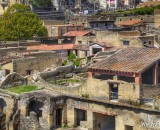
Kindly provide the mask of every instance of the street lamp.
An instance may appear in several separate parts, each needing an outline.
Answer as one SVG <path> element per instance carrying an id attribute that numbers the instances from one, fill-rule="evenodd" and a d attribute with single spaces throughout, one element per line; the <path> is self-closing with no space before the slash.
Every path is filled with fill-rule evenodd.
<path id="1" fill-rule="evenodd" d="M 8 5 L 8 1 L 4 0 L 2 0 L 1 3 L 1 5 L 4 11 L 5 11 L 5 9 Z"/>

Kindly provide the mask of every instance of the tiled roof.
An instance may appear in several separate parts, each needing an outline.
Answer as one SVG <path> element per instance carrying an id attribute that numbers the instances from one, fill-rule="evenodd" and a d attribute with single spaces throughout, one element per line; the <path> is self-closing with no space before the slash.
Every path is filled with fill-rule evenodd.
<path id="1" fill-rule="evenodd" d="M 60 44 L 56 45 L 58 44 L 54 45 L 50 45 L 42 44 L 43 45 L 35 46 L 29 46 L 28 45 L 27 50 L 36 50 L 49 51 L 63 50 L 72 50 L 74 48 L 74 44 Z"/>
<path id="2" fill-rule="evenodd" d="M 62 36 L 83 36 L 91 32 L 89 31 L 71 31 L 66 33 Z"/>
<path id="3" fill-rule="evenodd" d="M 117 26 L 132 26 L 138 24 L 143 23 L 143 21 L 138 19 L 132 19 L 134 20 L 121 21 L 116 23 Z"/>
<path id="4" fill-rule="evenodd" d="M 123 72 L 139 73 L 141 72 L 148 67 L 158 60 L 160 59 L 160 49 L 150 48 L 136 48 L 130 47 L 132 48 L 128 48 L 121 50 L 107 58 L 103 59 L 103 61 L 99 62 L 96 63 L 90 66 L 89 69 L 94 69 L 110 71 Z"/>

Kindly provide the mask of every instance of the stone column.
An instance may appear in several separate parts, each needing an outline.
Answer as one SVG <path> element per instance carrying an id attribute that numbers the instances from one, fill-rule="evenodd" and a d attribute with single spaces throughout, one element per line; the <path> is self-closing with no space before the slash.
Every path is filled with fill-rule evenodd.
<path id="1" fill-rule="evenodd" d="M 70 127 L 74 127 L 75 125 L 75 118 L 74 105 L 74 101 L 70 99 L 67 101 L 67 120 L 68 124 Z"/>
<path id="2" fill-rule="evenodd" d="M 137 74 L 135 77 L 135 83 L 138 84 L 142 84 L 142 79 L 141 74 Z"/>
<path id="3" fill-rule="evenodd" d="M 94 122 L 93 113 L 91 110 L 88 110 L 87 113 L 87 123 L 88 121 L 87 125 L 88 123 L 88 128 L 91 130 L 93 130 L 93 120 Z"/>
<path id="4" fill-rule="evenodd" d="M 94 73 L 92 72 L 87 72 L 88 76 L 89 77 L 93 77 L 94 75 Z"/>
<path id="5" fill-rule="evenodd" d="M 90 55 L 94 54 L 93 53 L 93 48 L 91 47 L 89 47 Z"/>
<path id="6" fill-rule="evenodd" d="M 158 64 L 157 62 L 154 68 L 154 84 L 157 85 L 158 85 L 158 76 L 159 78 L 158 73 L 159 73 L 158 70 Z"/>

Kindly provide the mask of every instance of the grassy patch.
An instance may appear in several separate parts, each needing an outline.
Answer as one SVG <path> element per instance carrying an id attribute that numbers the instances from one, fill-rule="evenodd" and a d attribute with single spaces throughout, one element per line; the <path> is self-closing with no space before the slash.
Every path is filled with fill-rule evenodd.
<path id="1" fill-rule="evenodd" d="M 63 85 L 67 83 L 81 83 L 81 81 L 77 79 L 73 79 L 71 78 L 69 79 L 64 79 L 60 80 L 50 81 L 51 84 Z"/>
<path id="2" fill-rule="evenodd" d="M 6 88 L 6 90 L 7 90 L 14 93 L 20 94 L 26 92 L 30 92 L 38 89 L 38 87 L 36 86 L 17 86 L 19 87 Z"/>

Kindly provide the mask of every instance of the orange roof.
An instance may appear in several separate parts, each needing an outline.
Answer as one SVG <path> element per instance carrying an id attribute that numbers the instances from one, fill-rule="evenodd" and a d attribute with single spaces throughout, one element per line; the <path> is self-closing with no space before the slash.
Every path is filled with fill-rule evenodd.
<path id="1" fill-rule="evenodd" d="M 29 46 L 28 45 L 27 50 L 36 50 L 49 51 L 63 50 L 70 50 L 74 48 L 74 44 L 65 44 L 51 45 L 41 44 L 43 45 L 33 46 Z"/>
<path id="2" fill-rule="evenodd" d="M 117 26 L 132 26 L 143 22 L 144 21 L 137 19 L 132 20 L 122 21 L 116 23 Z"/>
<path id="3" fill-rule="evenodd" d="M 71 31 L 66 33 L 62 36 L 83 36 L 91 32 L 89 31 Z"/>

